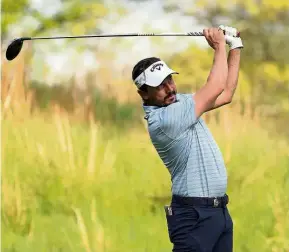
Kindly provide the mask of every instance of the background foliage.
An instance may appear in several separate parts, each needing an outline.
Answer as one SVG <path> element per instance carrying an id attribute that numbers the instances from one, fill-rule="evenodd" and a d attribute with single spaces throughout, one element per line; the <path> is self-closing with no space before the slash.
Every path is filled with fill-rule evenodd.
<path id="1" fill-rule="evenodd" d="M 89 49 L 100 63 L 100 67 L 80 77 L 76 73 L 66 81 L 53 85 L 31 78 L 31 70 L 35 55 L 34 46 L 26 46 L 21 54 L 11 63 L 2 58 L 1 94 L 2 118 L 2 250 L 6 252 L 45 251 L 170 251 L 171 247 L 167 234 L 163 205 L 170 202 L 170 177 L 149 141 L 140 101 L 130 80 L 132 62 L 123 61 L 123 71 L 117 75 L 112 74 L 111 66 L 115 61 L 114 50 L 120 46 L 117 41 L 105 50 L 98 43 L 86 45 L 75 45 L 75 50 L 81 51 Z M 242 52 L 241 68 L 238 88 L 232 104 L 204 116 L 223 153 L 229 176 L 228 193 L 230 197 L 230 208 L 235 224 L 234 251 L 240 252 L 263 251 L 285 252 L 289 251 L 289 178 L 289 96 L 289 51 L 288 42 L 289 2 L 284 0 L 274 1 L 215 1 L 203 0 L 184 5 L 184 1 L 167 1 L 161 6 L 168 13 L 181 12 L 204 26 L 214 26 L 224 23 L 240 28 L 245 48 Z M 32 2 L 24 0 L 15 2 L 4 0 L 2 4 L 2 56 L 11 35 L 29 18 L 34 20 L 34 24 L 26 31 L 19 30 L 18 36 L 29 35 L 33 36 L 52 35 L 56 33 L 75 34 L 102 32 L 101 24 L 112 12 L 116 15 L 114 23 L 127 15 L 127 10 L 122 3 L 110 5 L 105 1 L 61 1 L 61 6 L 49 15 L 42 12 Z M 213 51 L 192 41 L 188 47 L 177 53 L 166 52 L 161 55 L 173 68 L 181 72 L 176 81 L 180 92 L 193 92 L 205 82 L 212 63 Z M 38 67 L 47 72 L 47 65 L 42 60 Z M 152 45 L 157 46 L 161 40 L 152 40 Z"/>

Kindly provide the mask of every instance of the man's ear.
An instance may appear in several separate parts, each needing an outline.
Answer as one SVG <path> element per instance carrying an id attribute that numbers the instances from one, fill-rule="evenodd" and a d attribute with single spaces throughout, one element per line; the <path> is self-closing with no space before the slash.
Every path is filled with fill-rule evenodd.
<path id="1" fill-rule="evenodd" d="M 138 89 L 138 91 L 137 91 L 139 95 L 140 95 L 143 100 L 148 100 L 149 96 L 147 92 L 142 90 Z"/>

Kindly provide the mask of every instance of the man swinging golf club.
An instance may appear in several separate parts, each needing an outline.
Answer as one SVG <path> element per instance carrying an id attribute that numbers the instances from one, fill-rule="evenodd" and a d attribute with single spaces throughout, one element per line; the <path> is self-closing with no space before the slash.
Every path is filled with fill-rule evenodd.
<path id="1" fill-rule="evenodd" d="M 241 38 L 236 36 L 237 32 L 235 28 L 224 26 L 202 30 L 208 43 L 214 50 L 213 64 L 205 84 L 193 94 L 178 94 L 172 75 L 178 73 L 169 68 L 163 60 L 154 57 L 143 59 L 134 66 L 132 73 L 132 78 L 142 99 L 150 137 L 153 145 L 170 173 L 172 184 L 172 198 L 170 206 L 165 206 L 169 236 L 174 252 L 210 252 L 231 252 L 233 248 L 233 223 L 227 207 L 228 202 L 226 169 L 221 152 L 212 135 L 201 117 L 204 113 L 230 103 L 232 99 L 237 86 L 240 60 L 240 50 L 243 46 Z M 225 44 L 229 44 L 229 54 L 227 59 Z"/>

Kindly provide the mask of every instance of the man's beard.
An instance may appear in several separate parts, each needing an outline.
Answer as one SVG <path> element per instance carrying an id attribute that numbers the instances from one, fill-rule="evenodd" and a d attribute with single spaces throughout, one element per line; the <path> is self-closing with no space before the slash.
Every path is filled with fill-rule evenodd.
<path id="1" fill-rule="evenodd" d="M 161 105 L 159 101 L 158 104 L 154 101 L 156 100 L 144 100 L 144 105 L 148 106 L 152 106 L 165 107 L 171 104 L 172 103 L 166 104 L 166 101 L 170 96 L 175 95 L 177 94 L 177 90 L 173 90 L 175 91 L 170 92 L 166 95 L 161 103 L 162 103 Z M 176 97 L 174 102 L 178 101 L 177 100 Z"/>
<path id="2" fill-rule="evenodd" d="M 176 102 L 177 101 L 176 96 L 174 102 L 167 104 L 166 101 L 167 99 L 174 95 L 175 97 L 177 93 L 177 91 L 175 90 L 173 91 L 168 93 L 166 97 L 165 97 L 163 101 L 163 105 L 161 106 L 165 107 L 170 105 L 171 104 Z"/>
<path id="3" fill-rule="evenodd" d="M 171 91 L 173 92 L 169 92 L 168 94 L 164 99 L 164 101 L 170 97 L 170 96 L 175 95 L 176 95 L 176 91 Z"/>

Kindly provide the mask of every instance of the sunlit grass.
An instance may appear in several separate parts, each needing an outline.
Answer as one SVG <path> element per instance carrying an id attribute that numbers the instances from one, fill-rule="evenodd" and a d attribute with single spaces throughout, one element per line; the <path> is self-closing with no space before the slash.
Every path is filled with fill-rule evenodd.
<path id="1" fill-rule="evenodd" d="M 168 240 L 163 205 L 169 202 L 170 190 L 170 178 L 151 145 L 145 129 L 133 127 L 126 134 L 113 127 L 109 128 L 96 123 L 92 120 L 88 126 L 70 122 L 66 116 L 56 114 L 50 119 L 44 119 L 40 116 L 17 122 L 12 119 L 3 120 L 2 145 L 3 164 L 2 175 L 2 247 L 4 251 L 83 251 L 87 252 L 102 251 L 168 251 L 172 248 Z M 289 165 L 288 156 L 289 151 L 288 144 L 283 140 L 273 138 L 254 121 L 245 116 L 241 117 L 228 108 L 223 110 L 218 121 L 211 119 L 209 125 L 224 154 L 228 169 L 229 180 L 228 191 L 231 201 L 229 207 L 235 223 L 235 251 L 287 251 L 289 247 L 288 240 L 289 228 L 288 169 Z M 155 197 L 161 200 L 154 201 Z"/>
<path id="2" fill-rule="evenodd" d="M 126 104 L 126 96 L 132 96 L 128 90 L 116 91 L 120 97 L 116 100 L 110 100 L 98 95 L 94 101 L 89 96 L 85 103 L 77 104 L 72 113 L 67 114 L 58 106 L 50 102 L 48 111 L 41 112 L 36 105 L 33 90 L 26 89 L 23 58 L 19 57 L 13 64 L 4 65 L 2 79 L 2 248 L 4 252 L 58 251 L 92 252 L 105 251 L 171 251 L 171 246 L 168 237 L 163 205 L 170 202 L 170 177 L 150 142 L 144 125 L 132 123 L 143 117 Z M 288 139 L 278 138 L 277 133 L 264 130 L 261 126 L 271 122 L 245 113 L 241 115 L 239 107 L 229 106 L 216 111 L 205 117 L 213 134 L 221 149 L 228 169 L 228 193 L 230 197 L 229 207 L 235 224 L 234 243 L 234 252 L 265 251 L 263 252 L 289 252 L 289 148 Z M 93 119 L 93 114 L 98 118 L 97 123 Z M 123 101 L 122 108 L 119 101 Z M 46 90 L 42 93 L 47 96 Z"/>

